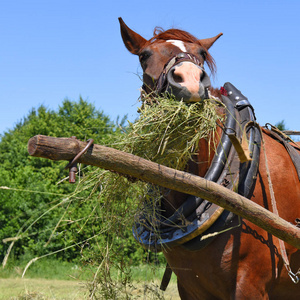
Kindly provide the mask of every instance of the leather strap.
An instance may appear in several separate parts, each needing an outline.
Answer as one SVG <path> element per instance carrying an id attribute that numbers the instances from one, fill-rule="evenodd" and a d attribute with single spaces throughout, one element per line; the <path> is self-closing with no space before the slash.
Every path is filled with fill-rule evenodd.
<path id="1" fill-rule="evenodd" d="M 277 207 L 276 200 L 274 192 L 273 187 L 271 176 L 269 169 L 267 156 L 264 139 L 262 134 L 262 146 L 265 160 L 265 164 L 267 175 L 269 189 L 271 200 L 272 210 L 275 215 L 279 216 L 279 213 Z M 292 272 L 289 261 L 285 246 L 284 241 L 278 238 L 276 239 L 278 239 L 281 256 L 283 261 L 284 265 L 288 272 L 288 274 L 293 282 L 296 284 L 299 282 L 300 269 L 295 273 Z M 272 134 L 275 134 L 276 138 L 281 136 L 275 133 L 273 131 Z M 279 275 L 278 273 L 277 276 Z"/>
<path id="2" fill-rule="evenodd" d="M 247 128 L 251 126 L 254 126 L 254 122 L 253 121 L 249 121 L 245 126 L 243 130 L 242 137 L 242 141 L 240 141 L 237 137 L 235 133 L 229 133 L 227 134 L 237 153 L 240 161 L 242 163 L 247 162 L 252 160 L 251 155 L 250 157 L 249 145 L 247 135 Z"/>
<path id="3" fill-rule="evenodd" d="M 169 265 L 168 262 L 166 265 L 164 274 L 161 282 L 160 289 L 163 291 L 165 291 L 168 286 L 169 283 L 172 275 L 172 270 Z"/>
<path id="4" fill-rule="evenodd" d="M 291 140 L 290 139 L 277 129 L 275 126 L 271 125 L 271 130 L 267 129 L 268 128 L 263 128 L 263 131 L 267 134 L 281 143 L 286 149 L 289 154 L 292 161 L 296 169 L 299 180 L 300 180 L 300 154 L 292 144 L 287 141 L 287 139 Z M 271 124 L 267 124 L 265 125 L 269 125 Z"/>

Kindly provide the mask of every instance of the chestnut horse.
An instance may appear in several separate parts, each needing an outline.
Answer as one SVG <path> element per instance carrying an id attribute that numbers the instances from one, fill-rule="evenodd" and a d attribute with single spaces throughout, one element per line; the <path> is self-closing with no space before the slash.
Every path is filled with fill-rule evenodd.
<path id="1" fill-rule="evenodd" d="M 163 248 L 164 254 L 170 267 L 177 277 L 178 289 L 181 299 L 300 299 L 300 284 L 294 284 L 298 279 L 300 263 L 300 251 L 286 243 L 281 246 L 279 240 L 257 226 L 243 218 L 240 225 L 220 234 L 204 248 L 191 250 L 181 245 Z M 221 91 L 211 87 L 209 77 L 203 68 L 205 62 L 213 73 L 215 69 L 215 63 L 208 50 L 222 34 L 212 38 L 199 40 L 185 31 L 174 29 L 164 31 L 156 29 L 152 38 L 147 40 L 129 28 L 120 17 L 121 32 L 122 38 L 127 49 L 133 54 L 138 55 L 143 72 L 143 93 L 149 93 L 171 92 L 178 100 L 193 102 L 213 96 L 221 99 Z M 296 225 L 294 221 L 300 217 L 300 184 L 296 168 L 284 146 L 264 129 L 261 132 L 265 147 L 260 147 L 260 157 L 255 184 L 248 198 L 273 212 L 271 197 L 274 192 L 279 216 Z M 197 165 L 188 171 L 203 177 L 207 171 L 212 158 L 206 142 L 201 140 Z M 165 199 L 166 216 L 170 216 L 189 196 L 171 191 Z M 289 275 L 285 264 L 287 260 L 293 273 Z M 283 260 L 283 252 L 285 252 L 287 259 Z M 174 63 L 176 59 L 180 59 L 180 63 Z M 272 188 L 268 176 L 272 183 Z"/>

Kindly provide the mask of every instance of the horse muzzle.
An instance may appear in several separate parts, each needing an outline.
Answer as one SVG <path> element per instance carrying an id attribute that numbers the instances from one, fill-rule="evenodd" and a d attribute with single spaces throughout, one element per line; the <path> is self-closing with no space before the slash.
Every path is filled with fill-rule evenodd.
<path id="1" fill-rule="evenodd" d="M 192 62 L 188 61 L 183 61 L 178 64 L 174 65 L 168 72 L 166 76 L 166 92 L 175 96 L 176 99 L 185 101 L 186 102 L 197 102 L 208 98 L 208 89 L 211 85 L 210 78 L 202 67 Z"/>
<path id="2" fill-rule="evenodd" d="M 175 96 L 176 99 L 180 101 L 182 100 L 186 102 L 197 102 L 208 98 L 208 89 L 211 85 L 209 77 L 205 71 L 202 63 L 196 56 L 191 53 L 182 52 L 176 55 L 171 58 L 166 64 L 156 83 L 156 94 L 158 95 L 166 93 Z"/>

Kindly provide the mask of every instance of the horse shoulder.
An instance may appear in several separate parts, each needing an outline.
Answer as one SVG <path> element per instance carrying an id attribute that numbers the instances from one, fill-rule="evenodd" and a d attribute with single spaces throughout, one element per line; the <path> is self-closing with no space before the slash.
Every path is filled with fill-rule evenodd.
<path id="1" fill-rule="evenodd" d="M 296 218 L 300 217 L 300 182 L 294 165 L 288 153 L 283 145 L 264 133 L 263 138 L 265 145 L 265 150 L 262 146 L 261 152 L 261 156 L 259 168 L 259 172 L 256 185 L 256 189 L 252 200 L 257 201 L 254 199 L 260 200 L 258 204 L 260 204 L 272 211 L 270 188 L 270 183 L 274 191 L 274 195 L 280 216 L 290 222 L 294 223 L 296 216 Z M 254 196 L 258 190 L 260 191 L 260 197 Z M 270 180 L 267 179 L 269 175 Z"/>
<path id="2" fill-rule="evenodd" d="M 278 211 L 280 217 L 296 225 L 295 220 L 300 217 L 300 184 L 296 170 L 288 153 L 283 145 L 264 133 L 263 138 L 266 148 L 262 147 L 258 174 L 254 191 L 251 200 L 257 203 L 271 211 L 273 211 L 271 196 L 271 189 L 273 189 L 274 197 Z M 288 275 L 282 263 L 280 248 L 278 239 L 259 227 L 244 219 L 243 221 L 239 256 L 245 258 L 239 260 L 239 266 L 237 284 L 243 286 L 243 281 L 256 283 L 261 287 L 266 289 L 271 296 L 276 290 L 278 294 L 287 295 L 287 290 L 294 290 L 293 284 Z M 300 257 L 299 250 L 285 243 L 292 270 L 296 271 L 300 266 Z M 290 299 L 297 299 L 293 296 L 289 295 Z M 260 281 L 259 285 L 256 281 L 258 277 Z M 279 284 L 275 281 L 280 277 Z M 299 296 L 299 291 L 295 295 Z M 259 258 L 256 257 L 259 252 Z"/>

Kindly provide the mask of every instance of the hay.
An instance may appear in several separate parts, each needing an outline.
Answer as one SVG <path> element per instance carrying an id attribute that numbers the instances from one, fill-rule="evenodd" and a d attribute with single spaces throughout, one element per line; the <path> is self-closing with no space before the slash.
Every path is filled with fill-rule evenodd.
<path id="1" fill-rule="evenodd" d="M 214 100 L 210 99 L 188 105 L 181 101 L 169 98 L 157 98 L 149 104 L 145 101 L 140 110 L 140 117 L 136 122 L 130 123 L 119 139 L 109 146 L 179 170 L 184 170 L 188 161 L 197 153 L 199 141 L 202 137 L 210 141 L 216 131 L 217 123 L 223 116 L 218 115 L 217 110 L 219 103 Z M 91 195 L 95 193 L 98 194 L 98 204 L 101 209 L 101 230 L 110 234 L 110 238 L 108 242 L 110 253 L 103 254 L 98 273 L 92 282 L 97 285 L 97 294 L 106 299 L 116 298 L 116 283 L 110 274 L 111 267 L 106 268 L 102 265 L 118 265 L 127 268 L 119 257 L 120 253 L 114 253 L 114 249 L 119 249 L 117 235 L 121 236 L 127 226 L 131 227 L 137 211 L 142 210 L 148 206 L 149 216 L 149 221 L 156 219 L 158 214 L 156 202 L 159 197 L 159 189 L 141 181 L 132 181 L 126 177 L 110 172 L 98 169 L 82 179 L 80 186 L 86 188 L 93 187 Z M 118 298 L 126 290 L 129 283 L 121 284 L 117 290 Z M 131 274 L 125 270 L 124 274 Z M 91 290 L 95 291 L 95 285 Z"/>
<path id="2" fill-rule="evenodd" d="M 204 138 L 210 141 L 216 130 L 217 124 L 223 116 L 216 113 L 219 103 L 210 99 L 188 105 L 183 102 L 168 98 L 157 98 L 154 104 L 150 105 L 144 103 L 140 110 L 140 117 L 135 123 L 130 123 L 126 130 L 111 146 L 118 149 L 178 170 L 184 170 L 188 162 L 197 152 L 200 139 Z M 74 199 L 83 191 L 91 191 L 89 198 L 96 195 L 98 199 L 96 211 L 101 211 L 101 232 L 118 232 L 121 224 L 132 226 L 132 222 L 137 211 L 145 208 L 144 202 L 149 209 L 149 220 L 157 217 L 157 208 L 154 200 L 159 198 L 159 188 L 147 183 L 135 180 L 106 170 L 97 169 L 82 178 L 74 194 L 70 199 Z M 86 224 L 93 218 L 94 210 L 87 218 Z M 80 201 L 89 201 L 86 198 Z M 151 189 L 151 195 L 148 194 Z"/>
<path id="3" fill-rule="evenodd" d="M 74 238 L 74 244 L 65 247 L 79 247 L 82 243 L 76 240 L 76 234 L 80 237 L 86 226 L 98 228 L 94 236 L 97 241 L 101 239 L 101 245 L 106 244 L 106 248 L 93 249 L 93 257 L 91 261 L 100 264 L 90 287 L 90 299 L 98 298 L 107 299 L 128 299 L 127 288 L 131 281 L 129 267 L 125 259 L 126 255 L 122 253 L 122 242 L 128 233 L 128 228 L 132 227 L 134 218 L 138 210 L 145 208 L 144 201 L 150 204 L 150 213 L 149 220 L 155 220 L 157 213 L 153 199 L 158 196 L 159 190 L 151 187 L 152 195 L 149 196 L 149 184 L 141 181 L 135 181 L 115 173 L 100 169 L 88 170 L 90 171 L 81 170 L 82 176 L 74 193 L 63 199 L 59 205 L 67 207 L 60 220 L 50 236 L 48 244 L 60 229 L 77 221 L 77 231 Z M 179 170 L 184 170 L 188 162 L 197 153 L 199 140 L 203 138 L 211 141 L 218 123 L 224 117 L 217 114 L 219 104 L 216 100 L 210 99 L 195 103 L 187 104 L 181 101 L 177 101 L 171 97 L 160 97 L 152 100 L 146 99 L 139 111 L 140 115 L 138 120 L 129 124 L 113 143 L 106 145 Z M 87 214 L 85 218 L 77 219 L 75 207 L 87 205 Z M 116 279 L 111 276 L 112 268 L 120 270 L 120 276 Z M 90 263 L 91 250 L 86 250 L 87 259 Z"/>
<path id="4" fill-rule="evenodd" d="M 207 139 L 216 131 L 217 121 L 222 118 L 217 113 L 217 109 L 218 103 L 214 100 L 209 99 L 187 105 L 184 101 L 178 101 L 172 98 L 157 98 L 153 105 L 144 104 L 140 110 L 140 118 L 134 123 L 129 123 L 129 127 L 119 143 L 112 145 L 120 150 L 131 153 L 149 160 L 183 171 L 188 161 L 197 153 L 199 140 L 203 138 Z"/>
<path id="5" fill-rule="evenodd" d="M 219 103 L 210 99 L 188 105 L 181 101 L 177 101 L 171 98 L 156 98 L 154 104 L 150 105 L 144 103 L 140 110 L 140 117 L 135 123 L 129 123 L 129 125 L 119 137 L 116 141 L 108 146 L 121 150 L 178 170 L 185 170 L 187 163 L 197 153 L 199 140 L 203 138 L 210 140 L 216 130 L 217 122 L 221 120 L 222 116 L 217 113 Z M 115 227 L 116 224 L 131 224 L 138 207 L 143 207 L 143 203 L 145 199 L 153 201 L 153 194 L 150 200 L 148 194 L 150 184 L 139 181 L 133 181 L 129 178 L 115 173 L 100 169 L 89 172 L 81 178 L 80 182 L 74 194 L 70 197 L 70 201 L 79 196 L 82 191 L 90 191 L 90 196 L 80 201 L 86 201 L 93 196 L 97 196 L 99 205 L 101 206 L 101 214 L 102 231 L 108 231 Z M 93 218 L 94 210 L 86 219 Z M 150 187 L 154 195 L 157 189 Z M 153 202 L 153 214 L 155 214 L 154 204 Z"/>

